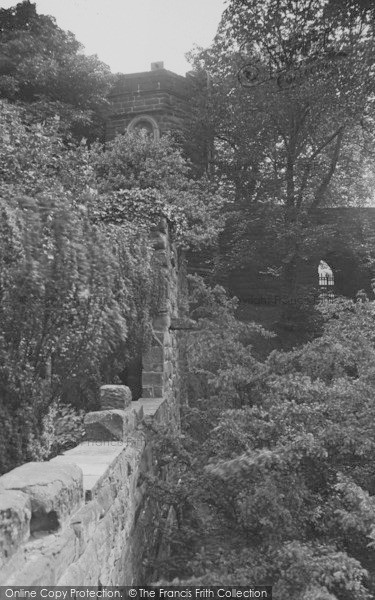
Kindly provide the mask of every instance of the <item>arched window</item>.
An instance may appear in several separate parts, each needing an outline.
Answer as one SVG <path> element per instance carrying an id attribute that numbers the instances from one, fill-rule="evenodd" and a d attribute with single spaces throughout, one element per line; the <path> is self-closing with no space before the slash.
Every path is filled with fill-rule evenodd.
<path id="1" fill-rule="evenodd" d="M 333 271 L 326 261 L 321 260 L 318 267 L 319 284 L 320 294 L 323 299 L 330 300 L 334 299 L 334 275 Z"/>
<path id="2" fill-rule="evenodd" d="M 156 121 L 151 117 L 147 115 L 143 115 L 136 117 L 129 123 L 128 127 L 128 131 L 137 131 L 144 130 L 148 135 L 153 136 L 155 141 L 159 139 L 160 135 L 159 127 Z"/>

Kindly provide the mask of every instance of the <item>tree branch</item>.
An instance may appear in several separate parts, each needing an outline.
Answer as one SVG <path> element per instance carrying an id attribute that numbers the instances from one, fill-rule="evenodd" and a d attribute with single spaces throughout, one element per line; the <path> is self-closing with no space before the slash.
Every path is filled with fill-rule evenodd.
<path id="1" fill-rule="evenodd" d="M 319 191 L 323 183 L 330 172 L 333 165 L 333 171 L 329 177 L 327 184 L 325 185 L 325 189 L 327 188 L 330 180 L 336 167 L 342 139 L 344 130 L 344 126 L 342 125 L 317 148 L 309 158 L 309 163 L 306 168 L 303 175 L 297 200 L 297 208 L 301 208 L 303 193 L 306 187 L 307 183 L 311 170 L 313 160 L 337 137 L 339 141 L 339 146 L 336 142 L 336 146 L 333 158 L 337 155 L 336 160 L 334 166 L 332 163 L 328 172 L 317 192 Z"/>
<path id="2" fill-rule="evenodd" d="M 339 159 L 342 141 L 344 133 L 344 128 L 343 126 L 338 134 L 335 147 L 330 166 L 327 172 L 317 190 L 315 194 L 314 200 L 310 206 L 310 210 L 314 210 L 320 203 L 324 197 L 330 182 L 334 174 Z"/>

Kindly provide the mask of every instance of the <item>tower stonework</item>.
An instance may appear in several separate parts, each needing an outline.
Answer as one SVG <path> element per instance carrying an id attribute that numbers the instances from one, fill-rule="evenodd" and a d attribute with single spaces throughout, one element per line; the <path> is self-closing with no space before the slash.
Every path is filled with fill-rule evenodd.
<path id="1" fill-rule="evenodd" d="M 114 138 L 116 134 L 123 133 L 127 130 L 145 128 L 157 138 L 168 131 L 182 131 L 189 117 L 189 99 L 191 95 L 191 86 L 188 78 L 176 74 L 163 68 L 154 68 L 155 62 L 152 71 L 119 75 L 116 83 L 109 98 L 111 105 L 111 113 L 107 122 L 106 137 L 107 141 Z"/>

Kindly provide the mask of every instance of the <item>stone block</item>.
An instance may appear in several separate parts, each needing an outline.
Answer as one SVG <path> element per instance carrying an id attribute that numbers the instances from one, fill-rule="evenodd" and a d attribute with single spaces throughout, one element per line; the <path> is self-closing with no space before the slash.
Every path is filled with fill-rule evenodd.
<path id="1" fill-rule="evenodd" d="M 85 416 L 84 422 L 86 435 L 85 436 L 86 441 L 108 441 L 123 440 L 124 421 L 124 410 L 104 410 L 87 413 Z"/>
<path id="2" fill-rule="evenodd" d="M 114 409 L 123 410 L 128 407 L 131 403 L 132 399 L 132 395 L 130 390 L 127 386 L 121 385 L 105 385 L 100 387 L 100 398 L 101 410 L 109 410 Z"/>
<path id="3" fill-rule="evenodd" d="M 83 499 L 83 478 L 81 469 L 74 464 L 62 463 L 53 460 L 48 462 L 31 462 L 23 465 L 2 476 L 1 482 L 6 490 L 21 491 L 29 497 L 31 505 L 30 533 L 39 532 L 56 531 L 64 520 L 75 510 L 79 507 Z"/>
<path id="4" fill-rule="evenodd" d="M 30 535 L 31 504 L 29 496 L 20 491 L 0 491 L 0 569 L 22 543 L 26 542 Z"/>

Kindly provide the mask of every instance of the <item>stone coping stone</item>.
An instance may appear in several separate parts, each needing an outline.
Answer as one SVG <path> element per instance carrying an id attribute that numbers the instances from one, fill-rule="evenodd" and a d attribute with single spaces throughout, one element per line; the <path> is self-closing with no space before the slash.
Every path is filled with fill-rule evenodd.
<path id="1" fill-rule="evenodd" d="M 83 476 L 83 488 L 86 494 L 92 492 L 112 464 L 127 446 L 129 442 L 120 440 L 97 440 L 95 441 L 86 441 L 74 448 L 67 451 L 50 461 L 73 463 L 82 470 Z M 144 416 L 153 417 L 165 401 L 163 398 L 142 398 L 137 401 L 132 402 L 130 408 L 137 416 L 138 420 Z"/>
<path id="2" fill-rule="evenodd" d="M 123 410 L 127 408 L 131 405 L 132 397 L 131 391 L 127 386 L 121 385 L 104 385 L 100 387 L 100 400 L 101 410 L 107 410 L 114 409 Z"/>
<path id="3" fill-rule="evenodd" d="M 125 410 L 112 409 L 110 410 L 94 411 L 86 414 L 84 418 L 85 434 L 85 439 L 92 441 L 113 441 L 117 440 L 122 441 L 124 433 L 124 424 Z"/>
<path id="4" fill-rule="evenodd" d="M 59 464 L 71 463 L 75 464 L 83 473 L 83 488 L 86 495 L 90 492 L 104 475 L 112 464 L 125 448 L 125 443 L 119 440 L 111 441 L 102 441 L 87 441 L 72 449 L 67 451 L 55 458 L 49 462 L 61 463 Z"/>
<path id="5" fill-rule="evenodd" d="M 75 464 L 56 464 L 52 461 L 45 462 L 30 462 L 14 469 L 0 478 L 1 485 L 5 490 L 19 491 L 29 497 L 31 509 L 30 532 L 57 529 L 61 524 L 82 502 L 83 495 L 82 472 Z"/>
<path id="6" fill-rule="evenodd" d="M 100 411 L 95 411 L 87 413 L 84 420 L 85 428 L 85 441 L 122 441 L 136 429 L 143 417 L 143 409 L 142 405 L 133 406 L 134 402 L 125 410 L 119 410 L 115 409 Z"/>
<path id="7" fill-rule="evenodd" d="M 87 500 L 95 497 L 102 484 L 106 485 L 107 479 L 111 480 L 113 470 L 120 460 L 125 465 L 135 459 L 133 449 L 142 454 L 145 441 L 144 432 L 135 431 L 128 441 L 86 441 L 47 462 L 31 462 L 18 467 L 0 478 L 0 569 L 3 576 L 9 568 L 15 577 L 14 584 L 18 582 L 18 567 L 23 563 L 28 575 L 25 580 L 35 582 L 32 575 L 36 567 L 39 573 L 51 571 L 51 585 L 53 578 L 54 560 L 47 549 L 51 546 L 51 551 L 55 552 L 54 535 L 64 545 L 66 535 L 72 535 L 75 524 L 74 518 L 85 508 L 83 501 L 83 492 L 88 493 Z M 150 419 L 156 417 L 160 408 L 166 401 L 162 398 L 142 398 L 132 404 L 126 412 L 132 413 L 137 423 L 144 416 Z M 46 555 L 38 551 L 40 543 L 46 551 Z M 33 521 L 38 523 L 43 525 L 32 529 Z M 42 584 L 47 586 L 47 580 L 43 574 Z M 67 549 L 71 561 L 69 541 Z M 16 570 L 12 566 L 15 559 L 17 566 Z M 51 514 L 56 518 L 53 523 L 50 518 Z M 67 526 L 70 520 L 73 528 Z M 34 585 L 41 584 L 38 579 Z"/>

